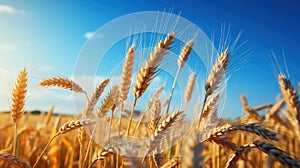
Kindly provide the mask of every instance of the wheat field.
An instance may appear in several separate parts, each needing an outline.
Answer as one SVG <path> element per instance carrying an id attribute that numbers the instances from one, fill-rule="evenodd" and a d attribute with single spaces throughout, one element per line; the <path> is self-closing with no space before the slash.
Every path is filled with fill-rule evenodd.
<path id="1" fill-rule="evenodd" d="M 161 102 L 160 95 L 165 88 L 162 87 L 156 90 L 148 104 L 144 104 L 145 110 L 136 116 L 135 111 L 136 105 L 158 73 L 158 67 L 167 55 L 175 39 L 175 33 L 171 33 L 158 42 L 148 58 L 144 62 L 134 77 L 133 66 L 135 55 L 135 46 L 133 45 L 128 49 L 123 67 L 121 83 L 108 88 L 111 79 L 108 77 L 101 82 L 92 95 L 88 95 L 84 88 L 71 79 L 59 77 L 51 77 L 40 81 L 40 87 L 57 87 L 82 94 L 86 97 L 86 105 L 80 114 L 73 116 L 62 116 L 54 115 L 52 107 L 48 112 L 36 115 L 24 110 L 27 88 L 27 69 L 22 70 L 16 80 L 11 99 L 10 114 L 1 113 L 0 134 L 0 167 L 78 167 L 82 168 L 95 167 L 160 167 L 164 168 L 179 167 L 185 168 L 194 167 L 226 167 L 230 168 L 239 167 L 300 167 L 300 105 L 298 94 L 288 78 L 283 74 L 277 74 L 280 91 L 280 96 L 277 101 L 270 104 L 261 103 L 261 106 L 249 107 L 245 96 L 240 96 L 245 116 L 237 120 L 231 120 L 223 118 L 215 128 L 208 129 L 207 124 L 216 113 L 218 102 L 222 93 L 220 88 L 231 63 L 231 51 L 227 49 L 220 52 L 205 80 L 205 90 L 204 101 L 195 107 L 197 117 L 196 122 L 192 123 L 192 127 L 178 143 L 173 143 L 169 141 L 174 134 L 166 134 L 189 121 L 184 120 L 186 108 L 170 111 L 171 101 L 173 97 L 174 84 L 167 102 Z M 108 138 L 106 142 L 114 142 L 115 137 L 149 137 L 146 151 L 139 151 L 143 156 L 134 157 L 122 155 L 113 145 L 102 146 L 90 136 L 91 132 L 99 133 Z M 189 57 L 194 44 L 193 40 L 189 40 L 182 48 L 177 59 L 177 71 L 174 83 L 178 80 L 177 76 Z M 197 74 L 191 73 L 188 79 L 184 93 L 184 100 L 187 106 L 193 94 Z M 139 122 L 133 119 L 145 114 L 151 116 L 151 120 L 147 122 Z M 134 95 L 132 106 L 128 109 L 125 105 L 129 94 Z M 109 127 L 101 128 L 98 121 L 106 121 Z M 162 143 L 169 147 L 165 150 L 159 149 Z M 260 115 L 259 111 L 265 111 L 264 115 Z M 103 101 L 97 103 L 102 96 Z M 115 115 L 118 111 L 122 115 Z M 106 89 L 107 94 L 103 95 Z"/>

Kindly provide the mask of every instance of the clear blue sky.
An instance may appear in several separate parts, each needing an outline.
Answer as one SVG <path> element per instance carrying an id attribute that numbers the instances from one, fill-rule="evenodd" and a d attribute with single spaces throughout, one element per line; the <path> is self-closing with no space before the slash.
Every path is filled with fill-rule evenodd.
<path id="1" fill-rule="evenodd" d="M 0 60 L 1 95 L 0 106 L 1 110 L 8 109 L 8 100 L 11 94 L 7 90 L 13 87 L 13 82 L 21 67 L 27 67 L 31 76 L 31 94 L 28 98 L 28 108 L 39 108 L 46 109 L 53 105 L 57 106 L 59 110 L 72 111 L 72 103 L 52 97 L 43 98 L 38 94 L 36 82 L 43 78 L 57 75 L 68 77 L 72 75 L 75 62 L 81 48 L 86 41 L 86 33 L 95 31 L 101 26 L 111 20 L 126 14 L 142 11 L 168 11 L 172 9 L 175 14 L 181 12 L 181 16 L 198 25 L 208 36 L 214 32 L 219 32 L 222 23 L 230 24 L 232 34 L 236 34 L 243 29 L 242 41 L 247 41 L 245 49 L 250 48 L 254 53 L 248 63 L 240 70 L 233 74 L 228 84 L 225 114 L 231 117 L 240 116 L 241 108 L 238 95 L 243 94 L 249 99 L 250 105 L 254 106 L 263 103 L 273 102 L 279 91 L 277 82 L 275 77 L 274 70 L 270 57 L 272 49 L 276 54 L 280 64 L 284 69 L 282 49 L 284 51 L 291 80 L 296 85 L 300 78 L 300 58 L 298 50 L 300 46 L 300 11 L 300 1 L 288 1 L 271 0 L 259 1 L 247 0 L 243 1 L 235 0 L 212 1 L 192 0 L 185 1 L 180 0 L 142 1 L 133 0 L 129 1 L 73 1 L 69 0 L 63 1 L 16 1 L 0 0 Z M 63 96 L 69 96 L 69 93 L 62 93 Z M 58 96 L 58 91 L 54 96 Z M 40 103 L 36 103 L 39 99 Z"/>

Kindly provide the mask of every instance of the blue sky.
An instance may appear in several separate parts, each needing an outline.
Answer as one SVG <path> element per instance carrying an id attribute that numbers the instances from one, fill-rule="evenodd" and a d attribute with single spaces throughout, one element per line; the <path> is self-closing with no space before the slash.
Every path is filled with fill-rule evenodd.
<path id="1" fill-rule="evenodd" d="M 256 1 L 249 0 L 243 1 L 236 0 L 222 1 L 210 1 L 194 0 L 188 1 L 172 0 L 150 1 L 75 1 L 30 1 L 0 0 L 0 7 L 0 87 L 1 91 L 0 110 L 8 110 L 11 90 L 17 74 L 23 67 L 27 67 L 30 79 L 29 94 L 27 101 L 27 108 L 47 110 L 54 104 L 58 111 L 72 112 L 74 108 L 72 101 L 72 95 L 68 92 L 61 92 L 57 90 L 42 89 L 38 87 L 38 81 L 49 76 L 61 76 L 68 77 L 72 76 L 77 57 L 82 47 L 87 41 L 86 36 L 95 31 L 100 27 L 111 20 L 130 13 L 144 11 L 168 11 L 172 10 L 174 14 L 181 12 L 181 16 L 196 24 L 209 36 L 214 32 L 218 38 L 222 22 L 230 26 L 230 32 L 234 35 L 243 30 L 241 41 L 248 41 L 243 49 L 250 49 L 253 53 L 250 61 L 238 71 L 232 74 L 227 87 L 227 96 L 224 115 L 231 117 L 238 117 L 241 113 L 239 95 L 244 94 L 249 100 L 249 104 L 253 106 L 273 102 L 279 91 L 274 71 L 279 71 L 277 67 L 273 68 L 271 50 L 275 53 L 281 68 L 285 68 L 283 56 L 285 56 L 290 77 L 295 86 L 300 79 L 299 56 L 297 51 L 300 46 L 300 22 L 299 1 L 283 1 L 276 0 Z M 125 49 L 118 49 L 124 55 Z"/>

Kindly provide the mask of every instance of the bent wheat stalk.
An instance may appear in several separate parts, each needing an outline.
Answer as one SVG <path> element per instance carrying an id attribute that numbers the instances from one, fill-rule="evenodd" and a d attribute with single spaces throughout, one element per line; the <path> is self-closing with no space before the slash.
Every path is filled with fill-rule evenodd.
<path id="1" fill-rule="evenodd" d="M 241 155 L 246 149 L 255 148 L 256 148 L 265 153 L 271 156 L 272 156 L 272 158 L 280 162 L 280 163 L 289 167 L 299 167 L 300 165 L 297 161 L 287 154 L 272 144 L 265 142 L 259 141 L 255 141 L 253 142 L 249 142 L 251 143 L 242 146 L 236 149 L 234 153 L 233 153 L 228 161 L 227 160 L 226 167 L 230 168 L 235 167 L 236 167 L 236 163 L 241 156 Z"/>
<path id="2" fill-rule="evenodd" d="M 50 78 L 44 79 L 44 80 L 40 82 L 40 86 L 47 87 L 55 86 L 58 87 L 71 90 L 71 91 L 80 93 L 84 93 L 87 99 L 88 100 L 89 100 L 88 96 L 86 92 L 87 91 L 84 91 L 80 85 L 76 83 L 72 80 L 66 78 L 58 77 L 52 77 L 54 78 Z"/>
<path id="3" fill-rule="evenodd" d="M 78 128 L 80 128 L 84 126 L 91 125 L 96 123 L 96 120 L 90 119 L 81 119 L 77 120 L 74 120 L 64 123 L 57 133 L 50 139 L 40 155 L 33 166 L 33 168 L 35 168 L 37 165 L 39 161 L 42 157 L 43 155 L 46 151 L 51 142 L 58 136 L 74 130 Z"/>

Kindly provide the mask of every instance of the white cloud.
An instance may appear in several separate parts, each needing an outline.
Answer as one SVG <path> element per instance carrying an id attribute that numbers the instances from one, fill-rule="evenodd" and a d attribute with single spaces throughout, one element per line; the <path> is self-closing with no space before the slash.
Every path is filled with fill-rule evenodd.
<path id="1" fill-rule="evenodd" d="M 88 32 L 86 33 L 85 33 L 84 37 L 85 35 L 85 38 L 89 39 L 95 34 L 92 32 Z"/>
<path id="2" fill-rule="evenodd" d="M 13 44 L 8 44 L 10 43 L 6 44 L 0 44 L 0 52 L 3 51 L 3 52 L 7 52 L 14 51 L 16 48 L 17 47 Z"/>
<path id="3" fill-rule="evenodd" d="M 16 13 L 16 9 L 7 5 L 0 5 L 0 13 L 3 13 L 12 14 Z"/>
<path id="4" fill-rule="evenodd" d="M 26 12 L 24 10 L 20 10 L 16 9 L 13 7 L 6 5 L 0 5 L 0 13 L 13 14 L 19 14 L 17 13 L 21 14 L 25 14 Z"/>
<path id="5" fill-rule="evenodd" d="M 84 36 L 85 36 L 86 39 L 91 39 L 92 37 L 95 38 L 101 38 L 104 36 L 102 34 L 93 32 L 86 32 Z"/>

